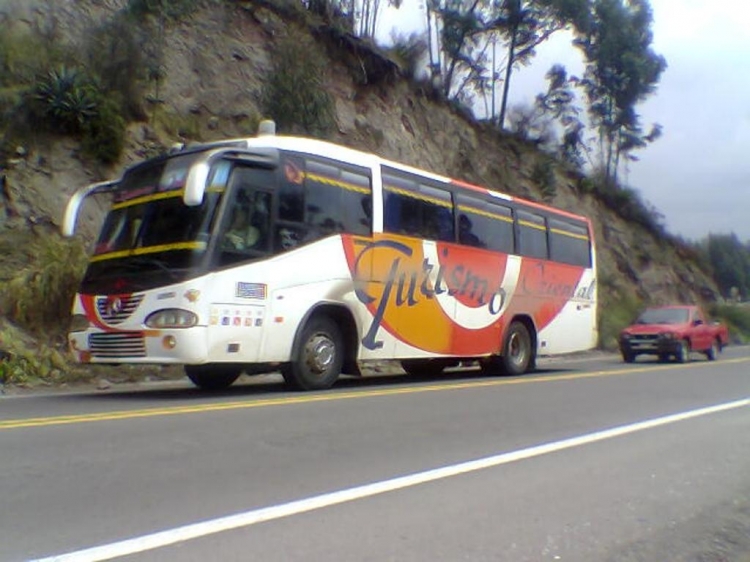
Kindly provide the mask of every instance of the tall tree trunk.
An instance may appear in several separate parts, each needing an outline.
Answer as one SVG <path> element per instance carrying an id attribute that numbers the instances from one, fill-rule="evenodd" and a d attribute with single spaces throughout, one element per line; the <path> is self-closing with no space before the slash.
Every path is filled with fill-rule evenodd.
<path id="1" fill-rule="evenodd" d="M 515 49 L 517 41 L 518 25 L 514 26 L 509 47 L 509 54 L 506 68 L 504 84 L 503 85 L 503 93 L 501 101 L 501 108 L 498 121 L 500 130 L 503 130 L 506 111 L 510 80 L 515 57 Z"/>

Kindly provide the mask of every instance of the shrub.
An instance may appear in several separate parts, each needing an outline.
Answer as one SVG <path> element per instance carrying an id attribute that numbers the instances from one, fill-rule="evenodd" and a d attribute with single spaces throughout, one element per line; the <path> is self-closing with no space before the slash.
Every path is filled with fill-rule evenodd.
<path id="1" fill-rule="evenodd" d="M 85 50 L 89 69 L 97 79 L 102 91 L 107 93 L 108 100 L 114 97 L 119 111 L 124 118 L 135 120 L 145 119 L 146 113 L 143 104 L 144 82 L 147 76 L 144 48 L 150 40 L 149 35 L 146 31 L 135 26 L 125 18 L 118 17 L 93 30 L 88 37 Z"/>
<path id="2" fill-rule="evenodd" d="M 717 305 L 711 308 L 710 313 L 713 317 L 725 323 L 728 327 L 734 341 L 738 343 L 746 343 L 750 342 L 750 305 L 735 304 L 733 305 Z"/>
<path id="3" fill-rule="evenodd" d="M 267 114 L 275 120 L 280 131 L 294 131 L 300 128 L 303 132 L 318 136 L 324 136 L 332 130 L 334 125 L 334 100 L 325 89 L 323 80 L 326 70 L 323 54 L 317 45 L 309 38 L 301 35 L 288 35 L 280 40 L 273 54 L 271 74 L 266 79 L 262 97 L 262 103 Z"/>
<path id="4" fill-rule="evenodd" d="M 6 354 L 0 360 L 0 384 L 23 386 L 36 382 L 53 383 L 62 382 L 65 373 L 69 367 L 65 357 L 60 351 L 43 344 L 38 344 L 30 348 L 14 337 L 10 329 L 6 328 L 0 332 L 0 341 Z"/>
<path id="5" fill-rule="evenodd" d="M 55 234 L 40 235 L 28 248 L 28 264 L 14 273 L 8 281 L 0 301 L 0 312 L 17 324 L 34 334 L 60 334 L 66 330 L 71 308 L 72 300 L 80 282 L 86 263 L 86 253 L 82 242 L 78 240 L 66 240 Z"/>
<path id="6" fill-rule="evenodd" d="M 189 16 L 196 10 L 199 4 L 199 0 L 129 0 L 127 8 L 128 13 L 132 14 L 136 18 L 141 20 L 148 16 L 164 17 L 170 19 L 178 20 Z"/>
<path id="7" fill-rule="evenodd" d="M 531 177 L 532 181 L 538 186 L 545 201 L 549 201 L 553 199 L 557 192 L 556 178 L 554 171 L 554 162 L 549 158 L 545 158 L 536 162 L 532 170 Z"/>
<path id="8" fill-rule="evenodd" d="M 91 82 L 80 72 L 76 69 L 65 67 L 60 67 L 50 71 L 41 79 L 37 83 L 32 92 L 32 98 L 36 106 L 33 110 L 42 121 L 46 120 L 52 129 L 61 133 L 77 134 L 83 131 L 83 125 L 96 114 L 97 108 L 95 98 L 97 92 Z"/>
<path id="9" fill-rule="evenodd" d="M 82 146 L 85 154 L 105 164 L 110 165 L 116 163 L 124 150 L 126 124 L 114 102 L 108 99 L 101 98 L 98 102 L 96 114 L 89 119 L 83 126 L 83 137 Z"/>
<path id="10" fill-rule="evenodd" d="M 411 79 L 416 79 L 420 70 L 424 66 L 424 62 L 427 55 L 428 46 L 425 34 L 413 33 L 407 36 L 395 36 L 393 45 L 389 50 L 390 55 L 399 62 L 399 65 L 404 76 Z"/>
<path id="11" fill-rule="evenodd" d="M 599 347 L 610 351 L 618 349 L 618 339 L 620 331 L 631 323 L 640 311 L 644 303 L 634 296 L 624 294 L 608 283 L 606 277 L 601 277 L 598 289 L 599 298 L 598 311 Z"/>
<path id="12" fill-rule="evenodd" d="M 43 69 L 56 66 L 66 60 L 70 60 L 75 58 L 72 52 L 65 46 L 38 32 L 34 33 L 14 27 L 11 22 L 4 22 L 3 31 L 0 35 L 0 87 L 19 86 L 30 86 Z"/>

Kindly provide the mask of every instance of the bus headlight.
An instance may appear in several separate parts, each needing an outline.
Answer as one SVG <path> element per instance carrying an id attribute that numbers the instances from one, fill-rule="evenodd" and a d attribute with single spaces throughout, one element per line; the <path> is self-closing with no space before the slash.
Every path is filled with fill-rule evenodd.
<path id="1" fill-rule="evenodd" d="M 145 323 L 148 327 L 161 329 L 184 328 L 189 328 L 196 325 L 198 319 L 197 315 L 190 311 L 181 309 L 163 309 L 150 314 L 146 319 Z"/>
<path id="2" fill-rule="evenodd" d="M 90 323 L 86 315 L 80 314 L 74 314 L 71 318 L 69 329 L 69 333 L 77 332 L 81 332 L 86 330 L 90 327 Z"/>

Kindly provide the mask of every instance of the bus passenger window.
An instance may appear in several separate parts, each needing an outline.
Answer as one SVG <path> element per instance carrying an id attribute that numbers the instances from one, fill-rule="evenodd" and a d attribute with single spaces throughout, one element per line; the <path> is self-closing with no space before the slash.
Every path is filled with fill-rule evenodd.
<path id="1" fill-rule="evenodd" d="M 460 195 L 458 199 L 457 210 L 459 214 L 458 224 L 459 228 L 458 241 L 462 244 L 507 253 L 513 253 L 515 246 L 512 211 L 509 207 L 497 203 Z"/>
<path id="2" fill-rule="evenodd" d="M 549 224 L 550 256 L 551 260 L 578 266 L 591 267 L 591 258 L 590 243 L 587 226 L 582 223 L 575 223 L 569 221 L 550 219 Z"/>
<path id="3" fill-rule="evenodd" d="M 459 243 L 476 247 L 484 247 L 485 245 L 476 234 L 472 231 L 473 225 L 471 220 L 467 214 L 462 213 L 459 217 Z"/>
<path id="4" fill-rule="evenodd" d="M 542 259 L 548 259 L 547 228 L 545 218 L 536 214 L 524 211 L 518 211 L 519 251 L 521 255 Z"/>

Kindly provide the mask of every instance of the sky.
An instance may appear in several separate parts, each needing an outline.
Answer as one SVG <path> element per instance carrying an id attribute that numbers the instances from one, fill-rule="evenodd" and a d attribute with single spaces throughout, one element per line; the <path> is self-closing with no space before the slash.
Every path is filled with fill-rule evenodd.
<path id="1" fill-rule="evenodd" d="M 653 15 L 653 51 L 665 57 L 668 66 L 662 75 L 656 93 L 636 107 L 645 131 L 655 122 L 663 127 L 662 136 L 647 148 L 633 153 L 639 158 L 620 176 L 663 216 L 668 232 L 690 240 L 700 240 L 710 233 L 721 234 L 735 233 L 741 240 L 750 242 L 750 3 L 746 0 L 651 0 Z M 570 74 L 580 74 L 583 68 L 579 54 L 570 44 L 570 36 L 561 32 L 540 48 L 532 65 L 517 72 L 512 79 L 509 104 L 532 104 L 536 94 L 546 89 L 544 74 L 555 62 L 565 65 Z M 421 0 L 403 0 L 402 9 L 384 11 L 378 29 L 378 37 L 387 38 L 393 28 L 410 32 L 424 25 L 425 17 L 420 8 Z"/>

